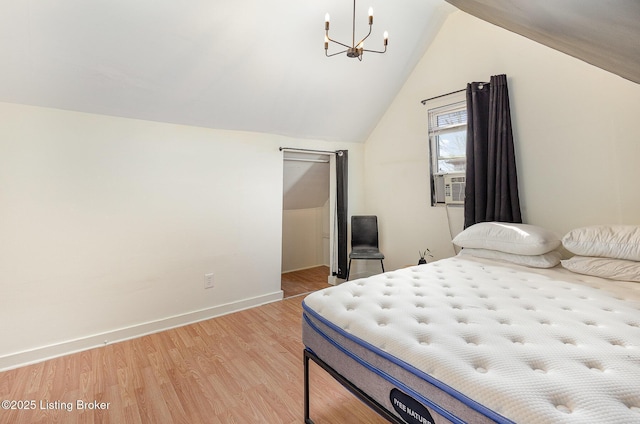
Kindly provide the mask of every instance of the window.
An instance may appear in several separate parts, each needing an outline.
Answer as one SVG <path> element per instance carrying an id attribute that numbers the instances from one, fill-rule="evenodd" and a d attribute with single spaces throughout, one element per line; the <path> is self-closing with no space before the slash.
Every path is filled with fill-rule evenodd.
<path id="1" fill-rule="evenodd" d="M 467 113 L 465 100 L 460 100 L 428 110 L 431 169 L 431 183 L 432 205 L 443 204 L 462 204 L 464 200 L 464 176 L 466 169 L 466 151 Z"/>

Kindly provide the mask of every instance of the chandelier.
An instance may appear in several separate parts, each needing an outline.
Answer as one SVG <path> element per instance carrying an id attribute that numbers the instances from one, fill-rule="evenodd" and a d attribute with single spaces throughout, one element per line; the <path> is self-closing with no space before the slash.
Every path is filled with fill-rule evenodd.
<path id="1" fill-rule="evenodd" d="M 371 34 L 373 22 L 373 9 L 369 7 L 369 14 L 368 18 L 369 30 L 368 34 L 358 42 L 356 44 L 355 33 L 355 22 L 356 0 L 354 0 L 353 11 L 352 42 L 351 46 L 329 38 L 330 17 L 328 12 L 325 16 L 325 36 L 324 43 L 325 55 L 329 57 L 344 53 L 346 52 L 347 56 L 353 58 L 357 58 L 361 61 L 362 60 L 363 52 L 380 53 L 386 53 L 388 42 L 388 34 L 385 30 L 383 37 L 383 42 L 384 50 L 381 51 L 365 49 L 364 46 L 364 42 Z M 329 43 L 330 41 L 346 48 L 345 50 L 330 54 L 328 53 Z"/>

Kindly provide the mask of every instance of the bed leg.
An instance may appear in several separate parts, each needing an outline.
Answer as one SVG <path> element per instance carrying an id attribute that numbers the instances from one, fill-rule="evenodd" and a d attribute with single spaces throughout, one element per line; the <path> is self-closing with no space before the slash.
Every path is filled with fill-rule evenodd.
<path id="1" fill-rule="evenodd" d="M 309 416 L 310 404 L 309 399 L 310 395 L 309 384 L 309 359 L 313 360 L 317 365 L 323 369 L 338 382 L 374 411 L 391 423 L 398 424 L 406 424 L 406 422 L 387 410 L 370 396 L 352 383 L 319 358 L 311 351 L 305 348 L 304 351 L 304 414 L 305 424 L 314 424 Z"/>
<path id="2" fill-rule="evenodd" d="M 304 349 L 304 420 L 305 424 L 314 424 L 310 417 L 309 384 L 309 361 L 310 357 L 308 353 L 307 349 Z"/>

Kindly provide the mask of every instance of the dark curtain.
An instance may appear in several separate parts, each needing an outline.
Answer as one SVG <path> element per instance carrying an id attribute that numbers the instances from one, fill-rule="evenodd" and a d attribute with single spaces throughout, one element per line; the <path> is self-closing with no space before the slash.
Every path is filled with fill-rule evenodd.
<path id="1" fill-rule="evenodd" d="M 347 262 L 348 256 L 347 235 L 348 197 L 348 150 L 341 150 L 336 152 L 336 179 L 337 183 L 336 198 L 337 217 L 336 215 L 337 237 L 337 271 L 336 275 L 338 278 L 345 279 L 347 275 Z"/>
<path id="2" fill-rule="evenodd" d="M 490 83 L 471 83 L 467 85 L 466 95 L 467 99 L 467 141 L 466 152 L 467 158 L 464 214 L 465 218 L 464 228 L 480 222 L 495 221 L 518 223 L 522 222 L 519 200 L 515 158 L 506 75 L 491 76 Z"/>

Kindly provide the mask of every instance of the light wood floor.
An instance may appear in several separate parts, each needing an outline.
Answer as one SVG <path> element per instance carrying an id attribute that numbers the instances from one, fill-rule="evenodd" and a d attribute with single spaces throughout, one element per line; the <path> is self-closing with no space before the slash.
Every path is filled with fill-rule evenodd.
<path id="1" fill-rule="evenodd" d="M 36 401 L 36 410 L 0 410 L 0 424 L 41 423 L 186 423 L 240 424 L 253 423 L 303 423 L 303 373 L 301 331 L 302 296 L 293 298 L 190 325 L 0 373 L 0 400 Z M 315 423 L 386 423 L 316 365 L 311 362 L 311 416 Z M 77 410 L 77 400 L 109 403 L 106 410 Z M 59 409 L 41 409 L 41 402 L 48 402 Z M 72 403 L 71 411 L 61 410 L 61 404 Z"/>
<path id="2" fill-rule="evenodd" d="M 329 287 L 328 281 L 329 271 L 329 267 L 325 266 L 319 266 L 313 268 L 285 273 L 282 274 L 281 283 L 281 288 L 284 293 L 284 297 L 287 298 L 319 290 L 323 288 Z"/>

